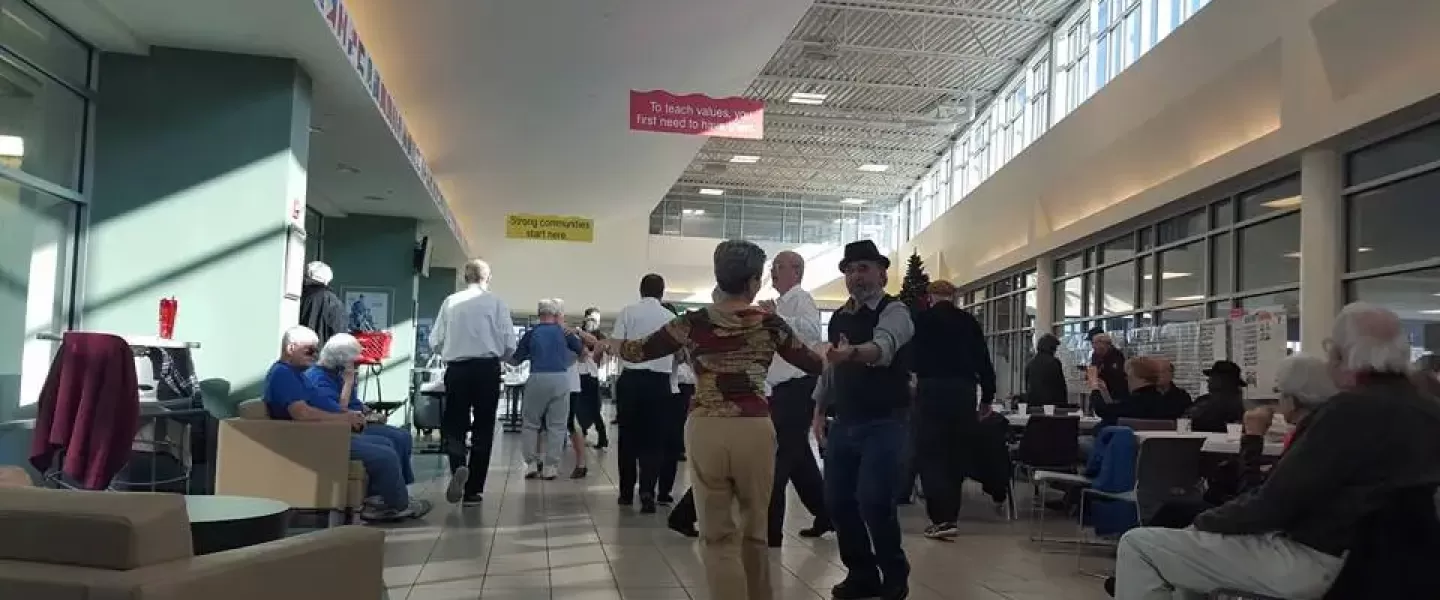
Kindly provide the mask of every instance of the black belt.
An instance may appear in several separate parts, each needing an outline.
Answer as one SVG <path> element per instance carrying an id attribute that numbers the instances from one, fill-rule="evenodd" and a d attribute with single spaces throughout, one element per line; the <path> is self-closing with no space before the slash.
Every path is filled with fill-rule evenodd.
<path id="1" fill-rule="evenodd" d="M 477 362 L 497 362 L 501 359 L 497 357 L 465 357 L 445 362 L 448 365 L 452 365 L 465 364 Z"/>

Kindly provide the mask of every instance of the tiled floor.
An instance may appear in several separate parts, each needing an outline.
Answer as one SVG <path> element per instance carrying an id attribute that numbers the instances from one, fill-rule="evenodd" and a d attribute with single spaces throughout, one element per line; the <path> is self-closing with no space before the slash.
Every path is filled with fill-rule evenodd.
<path id="1" fill-rule="evenodd" d="M 585 480 L 525 481 L 519 472 L 519 434 L 498 436 L 483 506 L 465 509 L 442 503 L 442 458 L 436 455 L 416 456 L 417 470 L 423 474 L 415 492 L 437 501 L 436 510 L 425 519 L 388 530 L 385 576 L 391 600 L 551 599 L 560 600 L 697 600 L 710 598 L 695 543 L 664 527 L 664 514 L 646 515 L 615 505 L 615 457 L 590 450 L 591 475 Z M 1080 563 L 1074 554 L 1042 554 L 1026 540 L 1024 522 L 1004 523 L 976 489 L 962 517 L 963 535 L 951 543 L 927 540 L 918 534 L 925 524 L 921 507 L 902 507 L 906 549 L 912 562 L 911 597 L 916 600 L 1085 600 L 1106 598 L 1097 579 L 1079 573 Z M 844 576 L 832 535 L 817 541 L 800 539 L 793 532 L 808 525 L 808 515 L 792 494 L 788 537 L 783 549 L 772 550 L 777 600 L 829 598 L 828 589 Z M 1108 569 L 1108 560 L 1087 559 L 1087 569 Z"/>

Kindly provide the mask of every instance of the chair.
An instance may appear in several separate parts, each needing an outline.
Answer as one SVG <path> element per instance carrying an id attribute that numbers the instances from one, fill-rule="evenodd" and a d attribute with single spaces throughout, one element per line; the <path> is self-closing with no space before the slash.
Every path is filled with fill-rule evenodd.
<path id="1" fill-rule="evenodd" d="M 1030 516 L 1032 528 L 1038 523 L 1038 529 L 1032 529 L 1031 541 L 1044 542 L 1044 492 L 1048 490 L 1051 483 L 1062 482 L 1082 484 L 1088 480 L 1074 472 L 1079 456 L 1079 418 L 1041 415 L 1031 415 L 1013 454 L 1017 476 L 1025 476 L 1032 484 L 1032 498 Z M 1014 479 L 1012 476 L 1009 494 L 1010 498 L 1014 498 Z"/>
<path id="2" fill-rule="evenodd" d="M 267 498 L 282 501 L 299 510 L 342 513 L 344 522 L 351 523 L 364 502 L 366 485 L 363 464 L 349 459 L 351 431 L 345 423 L 270 420 L 262 400 L 254 399 L 240 403 L 239 417 L 220 421 L 216 455 L 215 494 Z"/>
<path id="3" fill-rule="evenodd" d="M 1136 461 L 1136 479 L 1133 489 L 1122 492 L 1106 492 L 1089 488 L 1082 490 L 1081 501 L 1082 525 L 1086 498 L 1133 503 L 1135 510 L 1135 524 L 1143 523 L 1165 503 L 1188 498 L 1198 498 L 1202 489 L 1199 465 L 1205 437 L 1143 438 L 1138 447 Z"/>
<path id="4" fill-rule="evenodd" d="M 1116 425 L 1128 427 L 1135 431 L 1177 431 L 1177 425 L 1175 420 L 1145 419 L 1119 418 Z"/>

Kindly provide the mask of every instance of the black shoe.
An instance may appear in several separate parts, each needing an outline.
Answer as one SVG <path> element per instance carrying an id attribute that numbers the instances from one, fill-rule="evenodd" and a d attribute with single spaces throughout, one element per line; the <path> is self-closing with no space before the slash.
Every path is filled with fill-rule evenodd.
<path id="1" fill-rule="evenodd" d="M 467 493 L 463 495 L 461 502 L 462 506 L 466 507 L 479 506 L 482 502 L 482 494 L 478 493 Z"/>
<path id="2" fill-rule="evenodd" d="M 1105 579 L 1104 584 L 1104 588 L 1107 593 L 1110 597 L 1114 597 L 1115 593 L 1115 585 L 1116 581 L 1114 576 L 1110 576 Z"/>
<path id="3" fill-rule="evenodd" d="M 621 506 L 632 506 L 634 502 L 633 496 L 629 494 L 621 494 L 617 500 L 617 504 Z"/>
<path id="4" fill-rule="evenodd" d="M 572 471 L 570 478 L 573 479 L 583 479 L 588 475 L 588 471 L 587 467 L 583 466 L 576 466 Z"/>
<path id="5" fill-rule="evenodd" d="M 699 538 L 699 533 L 693 524 L 684 524 L 672 522 L 667 523 L 668 528 L 688 538 Z"/>
<path id="6" fill-rule="evenodd" d="M 831 591 L 833 600 L 864 600 L 881 597 L 883 590 L 879 583 L 860 583 L 847 579 L 832 587 Z"/>
<path id="7" fill-rule="evenodd" d="M 895 586 L 886 586 L 880 595 L 880 600 L 905 600 L 909 594 L 908 583 L 902 582 Z"/>
<path id="8" fill-rule="evenodd" d="M 673 498 L 670 494 L 662 494 L 656 497 L 657 504 L 664 506 L 672 506 L 675 502 Z"/>
<path id="9" fill-rule="evenodd" d="M 642 494 L 640 498 L 640 505 L 641 503 L 640 513 L 645 514 L 653 514 L 657 512 L 657 506 L 655 498 L 647 494 Z"/>
<path id="10" fill-rule="evenodd" d="M 812 539 L 822 537 L 826 534 L 833 531 L 833 527 L 827 524 L 815 523 L 811 527 L 798 531 L 800 537 Z"/>

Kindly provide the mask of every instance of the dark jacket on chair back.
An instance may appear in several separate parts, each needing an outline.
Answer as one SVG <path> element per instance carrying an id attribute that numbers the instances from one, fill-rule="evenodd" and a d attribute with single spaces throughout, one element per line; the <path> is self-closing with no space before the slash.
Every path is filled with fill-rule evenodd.
<path id="1" fill-rule="evenodd" d="M 97 490 L 106 488 L 112 479 L 128 462 L 139 425 L 139 393 L 134 355 L 128 343 L 118 336 L 98 333 L 67 332 L 40 394 L 37 420 L 30 450 L 30 463 L 42 473 L 50 470 L 57 454 L 63 453 L 61 473 L 86 489 Z"/>
<path id="2" fill-rule="evenodd" d="M 908 356 L 908 344 L 898 349 L 888 366 L 873 366 L 854 363 L 844 363 L 833 365 L 833 405 L 836 417 L 853 421 L 862 421 L 899 416 L 908 406 L 910 397 Z M 828 326 L 828 341 L 836 344 L 842 335 L 854 346 L 872 341 L 881 314 L 890 303 L 899 300 L 886 294 L 873 309 L 862 303 L 852 310 L 841 310 L 833 314 Z"/>

